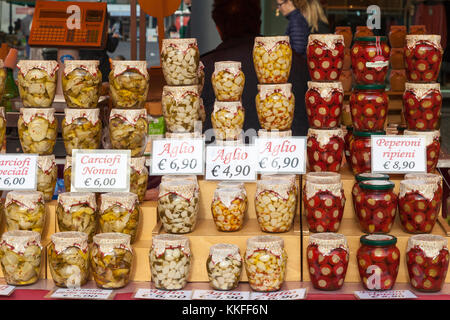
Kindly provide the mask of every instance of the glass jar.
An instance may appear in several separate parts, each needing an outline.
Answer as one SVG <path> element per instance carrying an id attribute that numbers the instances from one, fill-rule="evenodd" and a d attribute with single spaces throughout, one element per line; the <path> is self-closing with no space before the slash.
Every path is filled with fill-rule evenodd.
<path id="1" fill-rule="evenodd" d="M 66 192 L 58 194 L 58 202 L 56 210 L 57 221 L 59 230 L 64 232 L 73 231 L 82 232 L 88 235 L 88 240 L 91 241 L 97 229 L 97 205 L 95 193 L 81 192 Z"/>
<path id="2" fill-rule="evenodd" d="M 17 78 L 20 96 L 24 107 L 47 108 L 51 106 L 55 97 L 57 77 L 57 71 L 59 68 L 58 62 L 53 60 L 20 60 L 17 64 L 18 71 L 18 76 Z"/>
<path id="3" fill-rule="evenodd" d="M 197 131 L 193 131 L 195 132 L 166 132 L 165 134 L 165 138 L 170 139 L 182 139 L 180 140 L 191 139 L 201 138 L 203 137 L 201 133 Z"/>
<path id="4" fill-rule="evenodd" d="M 353 127 L 351 126 L 346 126 L 346 130 L 344 132 L 344 156 L 345 154 L 346 161 L 351 171 L 351 159 L 350 146 L 353 140 L 354 140 L 353 131 Z"/>
<path id="5" fill-rule="evenodd" d="M 351 142 L 350 147 L 351 160 L 352 170 L 354 175 L 362 173 L 371 172 L 371 135 L 385 135 L 385 131 L 375 132 L 370 132 L 354 131 L 354 140 Z"/>
<path id="6" fill-rule="evenodd" d="M 200 61 L 199 60 L 199 65 L 197 73 L 198 79 L 198 87 L 199 97 L 200 95 L 201 97 L 204 86 L 205 80 L 205 75 L 204 68 L 205 68 L 204 64 Z"/>
<path id="7" fill-rule="evenodd" d="M 6 82 L 7 73 L 5 68 L 4 66 L 4 62 L 1 58 L 0 60 L 0 101 L 1 101 L 5 92 Z"/>
<path id="8" fill-rule="evenodd" d="M 338 290 L 343 286 L 348 266 L 350 251 L 345 236 L 337 233 L 325 232 L 327 233 L 310 234 L 307 250 L 307 257 L 310 279 L 315 289 L 329 291 Z"/>
<path id="9" fill-rule="evenodd" d="M 393 289 L 398 273 L 400 258 L 400 252 L 396 245 L 397 239 L 395 236 L 384 234 L 371 234 L 361 236 L 360 241 L 361 245 L 357 252 L 358 268 L 363 287 L 367 290 L 381 291 Z"/>
<path id="10" fill-rule="evenodd" d="M 344 93 L 341 82 L 314 82 L 308 81 L 308 90 L 305 95 L 305 103 L 310 127 L 318 129 L 331 129 L 339 126 L 340 123 L 342 106 L 344 97 Z"/>
<path id="11" fill-rule="evenodd" d="M 403 48 L 405 43 L 406 34 L 407 34 L 406 26 L 400 25 L 391 25 L 390 27 L 389 38 L 389 42 L 392 48 Z"/>
<path id="12" fill-rule="evenodd" d="M 152 244 L 149 255 L 149 259 L 151 272 L 151 277 L 154 284 L 157 289 L 170 290 L 179 290 L 185 287 L 189 276 L 191 261 L 191 255 L 189 243 L 189 239 L 187 237 L 179 235 L 161 234 L 153 236 L 152 240 Z"/>
<path id="13" fill-rule="evenodd" d="M 424 84 L 418 83 L 405 83 L 405 91 L 403 95 L 404 116 L 409 130 L 417 130 L 421 131 L 426 130 L 436 130 L 440 128 L 440 122 L 442 102 L 442 96 L 440 90 L 440 83 L 428 83 Z"/>
<path id="14" fill-rule="evenodd" d="M 439 158 L 440 150 L 440 130 L 428 131 L 423 131 L 405 130 L 404 133 L 405 136 L 409 135 L 414 136 L 420 135 L 425 136 L 426 149 L 427 171 L 429 173 L 435 172 Z"/>
<path id="15" fill-rule="evenodd" d="M 210 252 L 206 264 L 210 286 L 216 290 L 230 290 L 234 289 L 238 286 L 241 275 L 243 263 L 238 246 L 231 244 L 216 244 L 210 247 Z"/>
<path id="16" fill-rule="evenodd" d="M 199 52 L 196 38 L 184 38 L 182 39 L 163 39 L 162 43 L 161 58 L 161 63 L 164 76 L 167 84 L 172 86 L 187 85 L 197 85 L 199 82 L 198 76 L 199 62 Z"/>
<path id="17" fill-rule="evenodd" d="M 245 81 L 245 76 L 241 69 L 241 62 L 233 61 L 219 61 L 214 64 L 215 68 L 211 80 L 215 95 L 217 101 L 240 101 L 244 87 Z"/>
<path id="18" fill-rule="evenodd" d="M 195 123 L 198 119 L 199 109 L 199 103 L 198 86 L 188 86 L 174 87 L 164 86 L 162 96 L 162 109 L 167 130 L 171 132 L 193 132 L 195 127 Z"/>
<path id="19" fill-rule="evenodd" d="M 241 133 L 243 128 L 245 115 L 245 111 L 242 105 L 241 101 L 233 102 L 221 102 L 216 100 L 214 104 L 214 108 L 211 117 L 211 121 L 214 132 L 217 139 L 224 140 L 237 139 Z"/>
<path id="20" fill-rule="evenodd" d="M 99 60 L 64 60 L 64 72 L 62 80 L 62 85 L 64 97 L 68 107 L 71 108 L 97 108 L 98 102 L 100 95 L 100 91 L 102 84 L 102 74 L 99 68 Z"/>
<path id="21" fill-rule="evenodd" d="M 42 192 L 36 191 L 11 191 L 7 193 L 5 203 L 6 226 L 8 231 L 17 230 L 26 230 L 39 232 L 42 235 L 45 224 L 46 212 L 44 204 L 44 196 Z"/>
<path id="22" fill-rule="evenodd" d="M 250 287 L 255 291 L 260 291 L 265 292 L 276 291 L 280 289 L 285 279 L 287 259 L 287 254 L 284 248 L 284 241 L 281 237 L 265 235 L 267 236 L 256 236 L 247 239 L 247 246 L 244 258 L 245 267 Z"/>
<path id="23" fill-rule="evenodd" d="M 307 55 L 307 59 L 310 77 L 314 81 L 337 81 L 340 75 L 343 66 L 344 54 L 344 35 L 328 34 L 312 34 L 308 36 Z"/>
<path id="24" fill-rule="evenodd" d="M 436 81 L 438 77 L 442 60 L 443 50 L 441 46 L 441 35 L 406 35 L 405 55 L 406 71 L 408 81 L 413 82 L 425 82 L 427 83 Z"/>
<path id="25" fill-rule="evenodd" d="M 111 143 L 113 149 L 127 149 L 131 150 L 131 156 L 134 157 L 143 155 L 146 146 L 148 131 L 147 113 L 146 109 L 132 109 L 128 110 L 112 109 L 110 114 L 109 123 L 109 130 Z"/>
<path id="26" fill-rule="evenodd" d="M 148 170 L 145 165 L 146 159 L 145 157 L 134 157 L 130 159 L 130 192 L 137 194 L 139 202 L 143 202 L 145 197 L 145 193 L 147 189 L 147 186 L 149 174 Z"/>
<path id="27" fill-rule="evenodd" d="M 350 97 L 350 103 L 353 127 L 357 131 L 376 131 L 383 130 L 387 116 L 389 99 L 385 91 L 385 85 L 357 85 L 352 93 Z"/>
<path id="28" fill-rule="evenodd" d="M 283 179 L 270 179 L 268 180 L 258 180 L 256 186 L 255 207 L 258 223 L 263 232 L 287 232 L 291 228 L 295 213 L 296 203 L 295 190 L 289 180 Z"/>
<path id="29" fill-rule="evenodd" d="M 48 263 L 52 278 L 56 286 L 70 288 L 78 288 L 87 283 L 89 275 L 89 258 L 88 235 L 82 232 L 59 232 L 51 235 L 51 241 L 48 248 Z"/>
<path id="30" fill-rule="evenodd" d="M 278 130 L 271 131 L 263 129 L 259 129 L 258 132 L 258 137 L 263 138 L 281 138 L 292 137 L 292 130 L 276 131 Z"/>
<path id="31" fill-rule="evenodd" d="M 52 154 L 56 140 L 58 123 L 54 116 L 55 112 L 54 108 L 41 109 L 35 108 L 21 108 L 18 123 L 18 131 L 21 144 L 24 153 L 35 153 L 41 155 L 47 155 Z"/>
<path id="32" fill-rule="evenodd" d="M 346 48 L 350 48 L 351 46 L 353 35 L 351 28 L 352 27 L 346 26 L 336 26 L 335 29 L 335 34 L 340 35 L 342 35 L 344 39 L 344 47 Z"/>
<path id="33" fill-rule="evenodd" d="M 438 188 L 436 192 L 437 197 L 437 201 L 442 201 L 443 197 L 443 178 L 440 174 L 426 173 L 410 173 L 404 175 L 404 180 L 422 180 L 427 182 L 431 182 L 437 184 Z"/>
<path id="34" fill-rule="evenodd" d="M 449 252 L 446 238 L 438 235 L 430 235 L 424 234 L 422 235 L 414 235 L 409 238 L 406 253 L 406 262 L 411 286 L 417 290 L 425 292 L 436 292 L 441 290 L 444 284 L 447 273 L 449 261 Z"/>
<path id="35" fill-rule="evenodd" d="M 165 232 L 170 233 L 180 234 L 192 232 L 194 229 L 196 224 L 199 207 L 199 194 L 198 185 L 191 181 L 175 180 L 177 181 L 169 181 L 160 184 L 160 188 L 157 208 L 158 214 L 163 226 Z"/>
<path id="36" fill-rule="evenodd" d="M 438 182 L 427 180 L 420 180 L 404 180 L 400 182 L 399 205 L 399 212 L 401 224 L 406 231 L 410 233 L 430 233 L 434 226 L 438 217 L 441 205 L 441 197 Z"/>
<path id="37" fill-rule="evenodd" d="M 310 170 L 316 172 L 330 171 L 331 172 L 339 172 L 341 166 L 344 150 L 344 137 L 343 130 L 339 128 L 335 129 L 313 129 L 308 129 L 307 146 L 307 151 L 308 165 Z"/>
<path id="38" fill-rule="evenodd" d="M 406 74 L 404 69 L 391 69 L 389 81 L 391 87 L 391 91 L 398 91 L 405 92 Z"/>
<path id="39" fill-rule="evenodd" d="M 66 192 L 70 192 L 71 188 L 71 180 L 72 162 L 72 157 L 70 156 L 66 156 L 66 160 L 64 168 L 64 172 L 63 174 L 65 190 Z"/>
<path id="40" fill-rule="evenodd" d="M 149 83 L 149 78 L 146 61 L 127 61 L 111 60 L 111 71 L 109 75 L 109 84 L 110 95 L 114 108 L 131 109 L 143 108 L 144 105 L 147 98 Z"/>
<path id="41" fill-rule="evenodd" d="M 388 46 L 386 37 L 357 37 L 351 51 L 352 68 L 356 83 L 359 84 L 384 84 L 389 65 L 390 47 Z"/>
<path id="42" fill-rule="evenodd" d="M 198 189 L 198 183 L 197 176 L 195 175 L 165 175 L 161 177 L 161 183 L 163 183 L 171 181 L 181 181 L 186 180 L 191 182 L 195 184 L 197 187 Z"/>
<path id="43" fill-rule="evenodd" d="M 5 107 L 0 107 L 0 144 L 2 147 L 5 141 L 6 131 L 6 120 L 5 111 Z M 1 102 L 1 98 L 0 96 L 0 100 Z"/>
<path id="44" fill-rule="evenodd" d="M 220 231 L 237 231 L 242 228 L 247 207 L 246 200 L 247 198 L 245 192 L 239 188 L 227 187 L 229 188 L 218 188 L 215 190 L 213 199 L 211 205 L 211 211 L 216 227 Z"/>
<path id="45" fill-rule="evenodd" d="M 384 180 L 386 181 L 390 179 L 389 175 L 385 174 L 377 173 L 370 173 L 366 173 L 356 174 L 355 177 L 355 182 L 352 189 L 352 200 L 354 210 L 356 207 L 355 205 L 356 197 L 360 194 L 361 190 L 359 183 L 362 182 L 370 180 Z"/>
<path id="46" fill-rule="evenodd" d="M 67 108 L 64 110 L 65 116 L 62 121 L 62 134 L 67 155 L 71 155 L 73 149 L 99 149 L 101 143 L 102 133 L 102 124 L 99 117 L 100 115 L 100 109 L 71 109 Z"/>
<path id="47" fill-rule="evenodd" d="M 38 281 L 41 268 L 41 258 L 42 250 L 40 233 L 32 231 L 25 231 L 16 230 L 3 233 L 0 245 L 0 260 L 4 277 L 7 284 L 16 286 L 29 285 Z"/>
<path id="48" fill-rule="evenodd" d="M 46 156 L 38 156 L 37 161 L 37 190 L 43 193 L 44 197 L 44 201 L 51 201 L 54 194 L 57 178 L 58 172 L 56 163 L 55 159 L 55 155 L 50 155 Z"/>
<path id="49" fill-rule="evenodd" d="M 90 254 L 90 263 L 94 279 L 98 287 L 105 289 L 116 289 L 124 287 L 128 284 L 131 272 L 133 261 L 133 252 L 130 243 L 130 235 L 128 234 L 114 232 L 112 233 L 104 233 L 96 234 L 93 238 L 93 245 Z"/>

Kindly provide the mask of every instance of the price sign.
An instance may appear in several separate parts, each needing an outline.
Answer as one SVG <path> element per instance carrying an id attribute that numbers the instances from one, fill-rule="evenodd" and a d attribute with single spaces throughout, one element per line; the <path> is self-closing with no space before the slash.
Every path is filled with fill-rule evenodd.
<path id="1" fill-rule="evenodd" d="M 36 190 L 37 186 L 37 161 L 38 155 L 32 154 L 2 154 L 0 157 L 0 190 Z"/>
<path id="2" fill-rule="evenodd" d="M 163 300 L 191 300 L 192 295 L 192 291 L 182 291 L 184 290 L 169 291 L 154 289 L 138 289 L 134 297 L 134 298 L 139 299 Z"/>
<path id="3" fill-rule="evenodd" d="M 15 286 L 5 285 L 0 285 L 0 296 L 9 296 L 14 292 L 16 288 Z"/>
<path id="4" fill-rule="evenodd" d="M 50 296 L 50 298 L 65 299 L 70 299 L 93 300 L 107 300 L 112 299 L 114 291 L 110 290 L 98 289 L 88 289 L 72 288 L 74 289 L 66 288 L 59 288 L 54 291 Z"/>
<path id="5" fill-rule="evenodd" d="M 74 149 L 72 153 L 72 165 L 71 188 L 71 192 L 81 192 L 85 191 L 92 192 L 128 192 L 130 181 L 130 150 L 88 150 Z"/>
<path id="6" fill-rule="evenodd" d="M 174 139 L 158 139 L 152 141 L 152 162 L 150 168 L 150 175 L 162 175 L 175 174 L 179 175 L 188 174 L 203 175 L 204 151 L 204 139 L 198 139 L 182 140 Z"/>
<path id="7" fill-rule="evenodd" d="M 306 298 L 306 290 L 305 288 L 302 288 L 298 289 L 288 290 L 273 292 L 252 292 L 250 295 L 250 300 L 301 300 Z"/>
<path id="8" fill-rule="evenodd" d="M 287 138 L 257 138 L 255 143 L 258 154 L 258 172 L 263 173 L 298 174 L 302 174 L 306 172 L 306 137 L 289 137 Z"/>
<path id="9" fill-rule="evenodd" d="M 426 145 L 425 136 L 371 136 L 371 167 L 373 173 L 385 173 L 389 174 L 406 173 L 421 173 L 426 172 Z"/>
<path id="10" fill-rule="evenodd" d="M 243 145 L 239 146 L 208 146 L 206 149 L 206 180 L 227 180 L 248 181 L 252 181 L 256 180 L 256 174 L 257 158 L 255 146 L 248 146 Z"/>
<path id="11" fill-rule="evenodd" d="M 419 298 L 409 290 L 387 290 L 385 291 L 355 291 L 354 294 L 358 299 L 365 300 L 378 300 L 383 299 L 381 300 L 390 299 L 414 299 Z"/>
<path id="12" fill-rule="evenodd" d="M 236 300 L 234 301 L 241 300 L 249 300 L 250 296 L 250 292 L 246 291 L 228 291 L 206 290 L 195 290 L 192 297 L 193 300 Z"/>

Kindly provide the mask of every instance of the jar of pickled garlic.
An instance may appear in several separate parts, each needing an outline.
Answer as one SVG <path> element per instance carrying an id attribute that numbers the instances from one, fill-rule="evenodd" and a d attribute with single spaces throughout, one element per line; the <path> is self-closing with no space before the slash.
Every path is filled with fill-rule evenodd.
<path id="1" fill-rule="evenodd" d="M 436 292 L 442 290 L 448 270 L 449 260 L 449 252 L 446 238 L 438 235 L 423 234 L 421 235 L 414 235 L 409 238 L 406 253 L 406 262 L 411 286 L 417 290 L 425 292 Z"/>
<path id="2" fill-rule="evenodd" d="M 185 287 L 188 279 L 192 257 L 191 256 L 189 241 L 187 237 L 181 235 L 163 234 L 153 236 L 152 241 L 152 245 L 149 254 L 149 258 L 152 280 L 156 288 L 166 290 L 179 290 Z"/>
<path id="3" fill-rule="evenodd" d="M 343 88 L 341 82 L 314 82 L 308 81 L 308 89 L 305 95 L 305 103 L 310 127 L 318 129 L 331 129 L 339 126 L 341 117 L 341 113 L 344 96 Z"/>
<path id="4" fill-rule="evenodd" d="M 37 190 L 43 193 L 44 197 L 44 201 L 51 201 L 54 193 L 56 184 L 58 171 L 55 159 L 55 155 L 48 155 L 46 156 L 38 156 L 37 161 Z"/>
<path id="5" fill-rule="evenodd" d="M 307 257 L 310 279 L 315 289 L 329 291 L 338 290 L 343 286 L 348 266 L 350 251 L 345 236 L 341 234 L 328 232 L 310 235 L 307 250 Z"/>
<path id="6" fill-rule="evenodd" d="M 284 248 L 284 241 L 281 237 L 265 235 L 266 236 L 256 236 L 247 239 L 247 246 L 244 258 L 245 267 L 250 287 L 255 291 L 261 291 L 265 292 L 276 291 L 280 289 L 285 279 L 287 259 L 287 254 Z"/>
<path id="7" fill-rule="evenodd" d="M 277 83 L 280 84 L 288 82 L 292 60 L 292 50 L 290 45 L 289 36 L 272 36 L 268 37 L 255 37 L 253 52 L 253 58 L 254 66 L 259 84 L 273 84 Z"/>
<path id="8" fill-rule="evenodd" d="M 310 76 L 313 81 L 337 81 L 342 70 L 344 57 L 344 36 L 335 34 L 312 34 L 308 36 L 307 55 L 307 59 Z"/>
<path id="9" fill-rule="evenodd" d="M 91 241 L 97 229 L 97 205 L 95 193 L 83 192 L 66 192 L 58 194 L 58 203 L 56 209 L 57 222 L 59 230 L 64 232 L 73 231 L 86 233 Z"/>
<path id="10" fill-rule="evenodd" d="M 405 53 L 406 73 L 409 82 L 435 82 L 438 77 L 442 60 L 443 50 L 441 44 L 441 35 L 406 35 Z"/>
<path id="11" fill-rule="evenodd" d="M 70 232 L 59 232 L 51 235 L 51 241 L 48 248 L 48 263 L 52 278 L 56 286 L 60 287 L 75 288 L 79 288 L 88 281 L 89 273 L 89 258 L 88 235 L 82 232 Z"/>
<path id="12" fill-rule="evenodd" d="M 206 264 L 210 286 L 216 290 L 230 290 L 234 289 L 238 286 L 241 275 L 243 263 L 238 246 L 231 244 L 224 244 L 216 244 L 210 247 L 210 252 Z"/>
<path id="13" fill-rule="evenodd" d="M 404 116 L 409 130 L 417 130 L 421 131 L 426 130 L 436 130 L 440 128 L 440 122 L 442 102 L 442 96 L 440 90 L 440 83 L 405 83 L 405 91 L 403 95 Z"/>
<path id="14" fill-rule="evenodd" d="M 130 235 L 128 234 L 114 232 L 112 233 L 104 233 L 96 234 L 93 238 L 93 245 L 90 254 L 90 263 L 94 279 L 98 287 L 105 289 L 116 289 L 124 287 L 128 284 L 130 277 L 133 260 L 133 251 L 130 244 Z"/>
<path id="15" fill-rule="evenodd" d="M 386 37 L 372 37 L 357 37 L 351 51 L 352 68 L 356 83 L 359 84 L 384 84 L 389 65 L 390 47 L 388 46 Z"/>
<path id="16" fill-rule="evenodd" d="M 162 43 L 161 58 L 161 63 L 164 76 L 167 84 L 172 86 L 187 85 L 197 85 L 199 82 L 198 76 L 199 60 L 199 56 L 200 56 L 197 43 L 197 39 L 193 38 L 185 38 L 181 39 L 163 39 Z"/>
<path id="17" fill-rule="evenodd" d="M 397 210 L 397 196 L 393 191 L 395 185 L 393 182 L 386 180 L 367 180 L 359 183 L 360 192 L 355 197 L 354 206 L 355 204 L 355 213 L 358 219 L 362 231 L 366 233 L 389 233 L 394 223 Z"/>
<path id="18" fill-rule="evenodd" d="M 354 210 L 355 208 L 355 201 L 356 197 L 360 194 L 361 190 L 359 183 L 362 182 L 370 180 L 384 180 L 386 181 L 390 179 L 389 175 L 385 174 L 377 173 L 373 173 L 365 172 L 367 173 L 356 174 L 355 177 L 355 182 L 352 189 L 352 200 Z"/>
<path id="19" fill-rule="evenodd" d="M 62 121 L 62 134 L 67 155 L 71 155 L 73 149 L 99 149 L 101 143 L 102 133 L 102 124 L 100 120 L 100 109 L 71 109 L 67 108 L 64 110 L 65 116 Z"/>
<path id="20" fill-rule="evenodd" d="M 241 69 L 241 62 L 235 61 L 220 61 L 215 63 L 215 69 L 212 75 L 211 80 L 215 95 L 217 101 L 240 101 L 244 87 L 245 81 L 245 76 Z"/>
<path id="21" fill-rule="evenodd" d="M 292 130 L 288 130 L 280 131 L 276 130 L 272 131 L 263 129 L 259 129 L 261 130 L 258 130 L 258 137 L 263 138 L 281 138 L 292 137 Z"/>
<path id="22" fill-rule="evenodd" d="M 40 109 L 36 108 L 21 108 L 18 123 L 18 131 L 21 144 L 24 153 L 35 153 L 41 155 L 47 155 L 52 154 L 56 140 L 58 123 L 54 115 L 56 110 L 53 108 Z"/>
<path id="23" fill-rule="evenodd" d="M 194 229 L 196 224 L 199 207 L 199 194 L 198 185 L 191 181 L 176 180 L 162 183 L 160 185 L 159 195 L 157 208 L 158 214 L 163 226 L 165 232 L 170 233 L 180 234 L 192 232 Z"/>
<path id="24" fill-rule="evenodd" d="M 289 180 L 283 179 L 270 179 L 266 180 L 261 180 L 257 181 L 255 200 L 255 207 L 258 224 L 263 232 L 285 232 L 289 231 L 293 223 L 296 206 L 296 189 Z"/>
<path id="25" fill-rule="evenodd" d="M 7 77 L 6 71 L 4 66 L 4 62 L 1 58 L 0 61 L 0 102 L 2 98 L 5 91 L 6 83 L 6 75 Z"/>
<path id="26" fill-rule="evenodd" d="M 211 117 L 211 122 L 217 139 L 222 140 L 230 140 L 237 139 L 241 133 L 243 128 L 245 115 L 245 111 L 242 105 L 242 101 L 224 102 L 219 101 L 215 100 L 214 107 Z"/>
<path id="27" fill-rule="evenodd" d="M 147 65 L 146 61 L 125 61 L 111 60 L 111 71 L 109 75 L 109 82 L 110 94 L 114 108 L 128 109 L 137 108 L 143 108 L 145 102 L 147 98 L 149 82 L 149 75 L 147 69 Z"/>
<path id="28" fill-rule="evenodd" d="M 389 99 L 385 91 L 385 85 L 357 85 L 352 93 L 350 97 L 350 103 L 352 119 L 352 125 L 356 131 L 376 131 L 383 130 L 387 116 Z"/>
<path id="29" fill-rule="evenodd" d="M 351 126 L 346 126 L 346 128 L 344 131 L 344 153 L 346 160 L 347 163 L 351 170 L 351 162 L 350 145 L 354 138 L 353 133 L 353 127 Z"/>
<path id="30" fill-rule="evenodd" d="M 100 91 L 102 84 L 102 74 L 99 68 L 99 60 L 64 60 L 64 72 L 62 80 L 62 85 L 64 97 L 68 107 L 71 108 L 97 108 L 98 102 L 100 95 Z"/>
<path id="31" fill-rule="evenodd" d="M 6 131 L 6 120 L 5 111 L 5 107 L 0 107 L 0 145 L 4 146 L 3 145 L 5 141 Z M 1 98 L 0 96 L 0 100 L 1 102 Z"/>
<path id="32" fill-rule="evenodd" d="M 65 163 L 63 176 L 65 189 L 66 192 L 70 192 L 71 188 L 71 180 L 72 162 L 72 157 L 70 156 L 66 156 L 66 161 Z"/>
<path id="33" fill-rule="evenodd" d="M 344 44 L 345 48 L 350 48 L 351 46 L 353 36 L 352 31 L 350 26 L 336 26 L 335 29 L 335 34 L 340 35 L 342 35 L 344 39 Z"/>
<path id="34" fill-rule="evenodd" d="M 237 231 L 242 228 L 247 207 L 246 200 L 246 194 L 242 189 L 229 187 L 230 188 L 218 188 L 215 190 L 213 199 L 211 205 L 211 211 L 216 227 L 220 231 Z"/>
<path id="35" fill-rule="evenodd" d="M 426 156 L 427 164 L 427 173 L 433 173 L 436 169 L 439 158 L 440 148 L 440 130 L 428 131 L 423 131 L 405 130 L 404 133 L 405 136 L 409 135 L 414 136 L 425 136 L 426 149 L 427 157 Z"/>
<path id="36" fill-rule="evenodd" d="M 132 157 L 130 160 L 130 192 L 137 194 L 139 202 L 144 202 L 145 193 L 147 189 L 147 185 L 149 173 L 145 165 L 146 159 L 145 157 Z"/>
<path id="37" fill-rule="evenodd" d="M 200 61 L 199 62 L 199 66 L 197 71 L 198 83 L 198 88 L 199 96 L 201 96 L 204 87 L 205 79 L 205 75 L 204 68 L 205 68 L 204 64 Z"/>
<path id="38" fill-rule="evenodd" d="M 393 289 L 398 273 L 400 258 L 400 252 L 396 245 L 397 239 L 396 237 L 388 234 L 371 234 L 361 236 L 360 241 L 361 245 L 357 252 L 358 269 L 363 287 L 367 290 L 381 291 Z"/>
<path id="39" fill-rule="evenodd" d="M 315 172 L 329 171 L 332 172 L 339 172 L 343 158 L 344 148 L 344 137 L 343 130 L 339 128 L 335 129 L 313 129 L 308 129 L 307 146 L 307 154 L 309 169 Z"/>
<path id="40" fill-rule="evenodd" d="M 442 203 L 439 186 L 435 181 L 428 180 L 420 180 L 404 180 L 400 182 L 399 203 L 399 212 L 401 224 L 406 231 L 410 233 L 430 233 L 435 225 L 440 209 Z"/>
<path id="41" fill-rule="evenodd" d="M 353 131 L 354 139 L 350 145 L 351 162 L 352 170 L 354 175 L 362 173 L 371 172 L 371 135 L 384 135 L 385 131 L 373 132 Z"/>
<path id="42" fill-rule="evenodd" d="M 182 86 L 176 87 L 164 86 L 162 96 L 162 109 L 167 130 L 171 132 L 194 132 L 195 123 L 198 119 L 199 109 L 199 103 L 198 86 Z"/>
<path id="43" fill-rule="evenodd" d="M 390 27 L 389 38 L 389 42 L 392 48 L 403 48 L 405 43 L 406 34 L 407 34 L 406 26 L 402 25 L 391 25 Z"/>
<path id="44" fill-rule="evenodd" d="M 131 150 L 131 157 L 142 156 L 145 150 L 147 140 L 148 132 L 147 112 L 146 109 L 132 109 L 128 110 L 112 109 L 109 118 L 109 130 L 111 143 L 113 149 L 127 149 Z"/>
<path id="45" fill-rule="evenodd" d="M 55 97 L 57 77 L 57 71 L 59 68 L 58 62 L 53 60 L 21 60 L 17 63 L 18 73 L 18 86 L 20 96 L 24 107 L 47 108 L 51 106 Z"/>
<path id="46" fill-rule="evenodd" d="M 8 231 L 17 230 L 29 230 L 38 232 L 42 234 L 45 225 L 46 215 L 46 210 L 44 204 L 44 196 L 42 192 L 36 191 L 11 191 L 6 195 L 5 206 L 6 226 Z"/>
<path id="47" fill-rule="evenodd" d="M 4 277 L 7 284 L 16 286 L 29 285 L 38 281 L 41 268 L 41 261 L 42 249 L 40 233 L 32 231 L 15 230 L 3 233 L 0 245 L 0 260 Z"/>

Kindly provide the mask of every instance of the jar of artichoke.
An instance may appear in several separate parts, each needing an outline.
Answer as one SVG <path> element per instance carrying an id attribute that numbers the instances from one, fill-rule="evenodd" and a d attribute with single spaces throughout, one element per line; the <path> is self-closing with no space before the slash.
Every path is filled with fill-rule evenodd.
<path id="1" fill-rule="evenodd" d="M 7 231 L 16 230 L 26 230 L 39 232 L 41 235 L 45 226 L 46 214 L 46 210 L 44 204 L 44 196 L 42 192 L 36 191 L 11 191 L 6 195 L 5 208 Z"/>
<path id="2" fill-rule="evenodd" d="M 139 202 L 144 202 L 145 193 L 147 189 L 147 185 L 149 173 L 145 165 L 146 157 L 134 157 L 130 159 L 130 192 L 137 194 Z"/>
<path id="3" fill-rule="evenodd" d="M 48 155 L 44 156 L 39 156 L 37 160 L 37 190 L 43 193 L 45 201 L 51 201 L 54 193 L 57 179 L 57 167 L 55 159 L 55 155 Z"/>

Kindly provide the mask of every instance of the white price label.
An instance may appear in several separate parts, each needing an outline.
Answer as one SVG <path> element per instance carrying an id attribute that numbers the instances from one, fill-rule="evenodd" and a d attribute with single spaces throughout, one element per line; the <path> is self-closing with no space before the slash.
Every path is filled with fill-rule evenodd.
<path id="1" fill-rule="evenodd" d="M 255 143 L 258 154 L 258 172 L 263 173 L 298 174 L 302 174 L 306 172 L 306 137 L 290 137 L 286 138 L 257 138 Z"/>
<path id="2" fill-rule="evenodd" d="M 50 296 L 51 298 L 64 299 L 76 299 L 99 300 L 108 300 L 112 298 L 114 291 L 110 290 L 98 289 L 87 289 L 75 288 L 71 289 L 67 288 L 59 288 L 54 291 Z"/>
<path id="3" fill-rule="evenodd" d="M 15 286 L 5 285 L 0 285 L 0 296 L 9 296 L 14 292 L 16 288 Z"/>
<path id="4" fill-rule="evenodd" d="M 371 136 L 371 169 L 373 173 L 385 173 L 389 174 L 406 173 L 421 173 L 426 172 L 426 145 L 425 136 Z"/>
<path id="5" fill-rule="evenodd" d="M 296 289 L 288 290 L 273 292 L 252 292 L 250 295 L 250 300 L 301 300 L 306 298 L 306 288 L 299 288 L 301 289 Z"/>
<path id="6" fill-rule="evenodd" d="M 134 297 L 136 299 L 140 299 L 163 300 L 191 300 L 192 296 L 192 291 L 182 291 L 184 290 L 169 291 L 154 289 L 138 289 Z"/>
<path id="7" fill-rule="evenodd" d="M 387 290 L 385 291 L 355 291 L 354 293 L 357 298 L 363 300 L 369 300 L 390 299 L 414 299 L 418 298 L 416 295 L 409 290 Z"/>
<path id="8" fill-rule="evenodd" d="M 75 149 L 72 153 L 72 165 L 71 192 L 80 192 L 84 191 L 93 192 L 128 192 L 130 181 L 130 150 L 87 150 Z"/>
<path id="9" fill-rule="evenodd" d="M 36 190 L 37 186 L 37 161 L 38 155 L 32 154 L 2 154 L 0 157 L 0 190 Z"/>
<path id="10" fill-rule="evenodd" d="M 249 300 L 250 296 L 250 292 L 246 291 L 228 291 L 206 290 L 195 290 L 192 296 L 193 301 L 194 300 L 235 300 L 233 301 L 242 300 Z"/>
<path id="11" fill-rule="evenodd" d="M 188 174 L 203 175 L 204 164 L 204 140 L 202 139 L 179 140 L 175 139 L 158 139 L 152 141 L 152 162 L 150 168 L 151 175 L 160 175 L 175 174 L 179 175 Z"/>
<path id="12" fill-rule="evenodd" d="M 207 146 L 206 151 L 206 174 L 205 176 L 206 180 L 227 180 L 248 181 L 252 181 L 256 180 L 257 155 L 255 146 L 250 146 L 242 145 L 240 146 Z"/>

